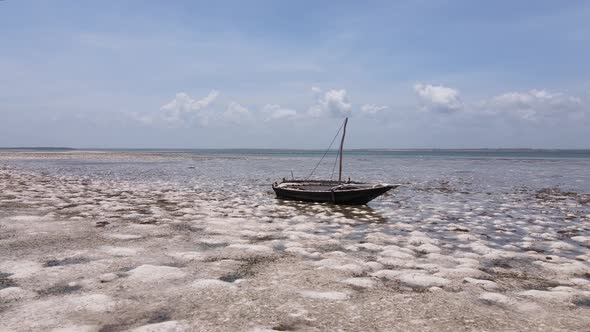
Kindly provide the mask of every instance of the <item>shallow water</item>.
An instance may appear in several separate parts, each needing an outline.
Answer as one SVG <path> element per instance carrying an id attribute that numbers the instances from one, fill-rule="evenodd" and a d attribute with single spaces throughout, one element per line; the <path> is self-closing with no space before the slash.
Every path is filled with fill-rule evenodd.
<path id="1" fill-rule="evenodd" d="M 399 153 L 356 151 L 347 154 L 344 164 L 344 177 L 359 181 L 397 183 L 403 186 L 370 203 L 367 207 L 346 207 L 282 201 L 275 199 L 270 184 L 294 173 L 296 178 L 306 178 L 319 160 L 320 152 L 267 151 L 263 150 L 189 150 L 180 152 L 136 151 L 117 151 L 54 153 L 7 153 L 11 157 L 3 163 L 56 176 L 73 176 L 90 180 L 156 186 L 160 185 L 196 191 L 203 198 L 215 201 L 214 207 L 230 204 L 237 210 L 244 206 L 241 217 L 260 216 L 249 209 L 252 205 L 265 207 L 270 211 L 297 211 L 303 215 L 322 215 L 320 227 L 328 232 L 339 227 L 343 219 L 353 227 L 351 239 L 361 240 L 366 233 L 378 229 L 389 234 L 404 234 L 399 223 L 413 223 L 421 230 L 452 243 L 455 234 L 473 229 L 494 247 L 520 243 L 531 227 L 538 226 L 557 236 L 579 221 L 585 221 L 576 231 L 578 235 L 588 235 L 588 217 L 590 210 L 586 194 L 590 193 L 590 153 L 568 153 L 558 152 L 532 153 L 496 152 L 474 153 L 407 151 Z M 313 178 L 330 178 L 335 155 L 329 155 L 316 172 Z M 579 255 L 580 250 L 560 252 L 566 255 Z M 567 243 L 568 237 L 561 236 Z"/>

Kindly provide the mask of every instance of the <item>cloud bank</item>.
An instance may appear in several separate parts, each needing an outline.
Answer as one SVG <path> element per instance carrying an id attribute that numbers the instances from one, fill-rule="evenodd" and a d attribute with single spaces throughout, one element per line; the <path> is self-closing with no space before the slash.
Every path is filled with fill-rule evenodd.
<path id="1" fill-rule="evenodd" d="M 489 100 L 482 103 L 484 110 L 492 114 L 509 116 L 519 118 L 524 120 L 536 122 L 553 118 L 574 117 L 584 117 L 584 112 L 588 110 L 588 105 L 584 105 L 581 98 L 572 96 L 557 92 L 552 92 L 545 90 L 536 90 L 534 89 L 526 92 L 509 92 L 494 97 Z"/>
<path id="2" fill-rule="evenodd" d="M 254 126 L 269 122 L 276 123 L 294 121 L 305 123 L 341 119 L 347 116 L 360 116 L 363 121 L 376 121 L 384 124 L 391 123 L 401 126 L 405 123 L 409 125 L 422 127 L 431 125 L 457 126 L 457 131 L 462 126 L 476 126 L 494 131 L 493 126 L 511 125 L 523 128 L 560 122 L 565 124 L 569 122 L 577 125 L 590 119 L 590 103 L 588 99 L 542 89 L 508 92 L 478 100 L 464 99 L 458 88 L 422 83 L 417 83 L 412 87 L 418 101 L 414 106 L 404 107 L 371 103 L 364 103 L 356 107 L 352 104 L 345 89 L 324 89 L 312 87 L 312 99 L 308 107 L 302 106 L 305 111 L 301 111 L 275 103 L 245 106 L 237 101 L 224 102 L 219 100 L 220 91 L 212 90 L 205 96 L 199 99 L 195 98 L 184 92 L 177 93 L 173 99 L 160 107 L 159 112 L 145 114 L 133 113 L 133 118 L 145 125 L 165 127 L 218 126 Z"/>

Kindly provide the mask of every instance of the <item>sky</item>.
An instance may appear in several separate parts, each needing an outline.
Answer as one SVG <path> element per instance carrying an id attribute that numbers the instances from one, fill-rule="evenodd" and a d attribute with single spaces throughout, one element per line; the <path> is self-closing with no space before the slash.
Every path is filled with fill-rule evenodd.
<path id="1" fill-rule="evenodd" d="M 442 0 L 386 1 L 142 1 L 0 0 L 0 147 L 57 146 L 84 148 L 326 148 L 345 117 L 349 117 L 346 148 L 590 148 L 590 1 L 446 1 Z"/>

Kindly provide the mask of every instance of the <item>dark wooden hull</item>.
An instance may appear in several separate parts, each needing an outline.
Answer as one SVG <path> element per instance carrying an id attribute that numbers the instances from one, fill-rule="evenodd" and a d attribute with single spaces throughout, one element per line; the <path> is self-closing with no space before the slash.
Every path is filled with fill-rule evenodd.
<path id="1" fill-rule="evenodd" d="M 273 190 L 275 191 L 277 198 L 284 199 L 304 201 L 315 202 L 322 202 L 338 204 L 357 205 L 363 205 L 392 189 L 398 187 L 398 185 L 385 185 L 372 188 L 368 188 L 348 190 L 337 190 L 333 191 L 329 190 L 307 190 L 287 188 L 282 188 L 276 185 L 273 185 Z"/>

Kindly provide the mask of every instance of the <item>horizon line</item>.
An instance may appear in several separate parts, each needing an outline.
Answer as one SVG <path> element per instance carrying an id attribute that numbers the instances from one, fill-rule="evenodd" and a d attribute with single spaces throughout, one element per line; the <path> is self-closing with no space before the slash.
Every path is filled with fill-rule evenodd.
<path id="1" fill-rule="evenodd" d="M 0 147 L 0 150 L 47 150 L 82 151 L 105 150 L 167 150 L 171 151 L 178 150 L 255 150 L 282 151 L 326 151 L 326 149 L 318 148 L 271 148 L 249 147 L 203 148 L 173 147 L 175 148 L 165 147 L 151 147 L 147 148 L 127 147 L 73 147 L 51 146 L 17 146 L 15 147 Z M 541 148 L 519 147 L 495 147 L 459 148 L 437 148 L 433 147 L 431 148 L 354 148 L 344 149 L 344 151 L 487 151 L 491 150 L 502 151 L 590 151 L 590 147 L 586 148 Z"/>

